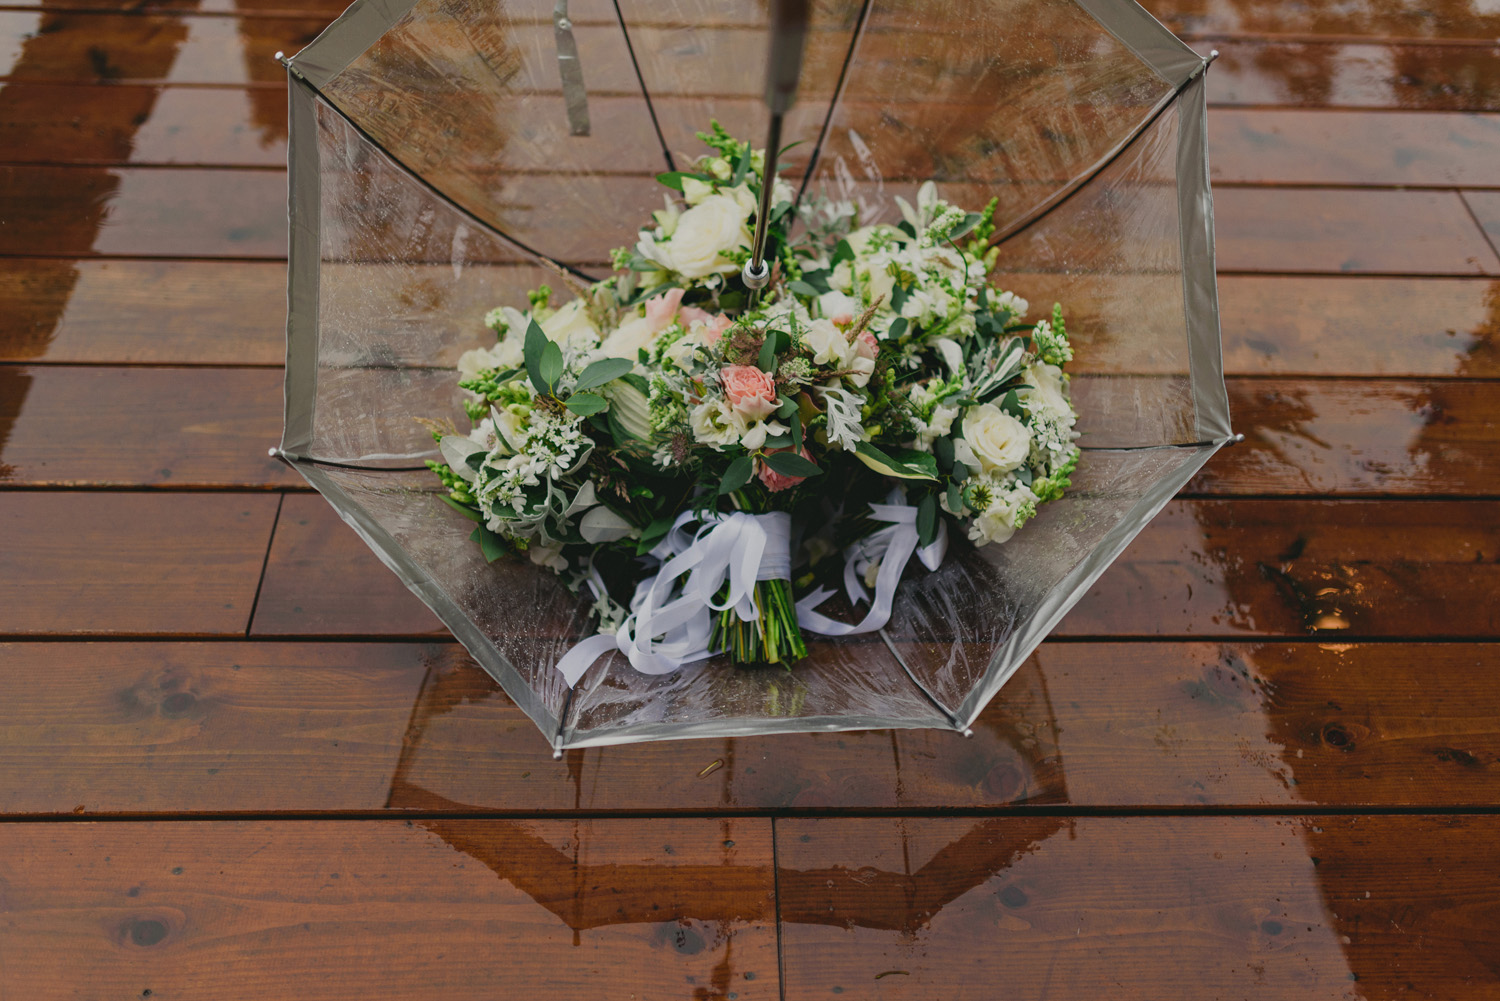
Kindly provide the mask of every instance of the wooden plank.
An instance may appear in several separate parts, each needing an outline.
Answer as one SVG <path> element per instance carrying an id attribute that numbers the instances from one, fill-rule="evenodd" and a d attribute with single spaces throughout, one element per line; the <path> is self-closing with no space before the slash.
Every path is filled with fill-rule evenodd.
<path id="1" fill-rule="evenodd" d="M 1151 636 L 1321 636 L 1342 641 L 1363 637 L 1493 637 L 1500 622 L 1500 536 L 1489 501 L 1320 501 L 1278 500 L 1183 500 L 1170 503 L 1058 627 L 1057 634 L 1070 637 Z M 432 636 L 442 628 L 319 497 L 287 496 L 270 557 L 252 634 L 260 636 Z"/>
<path id="2" fill-rule="evenodd" d="M 1491 382 L 1413 382 L 1334 380 L 1291 381 L 1228 380 L 1234 429 L 1247 435 L 1243 444 L 1220 452 L 1186 490 L 1191 493 L 1228 494 L 1367 494 L 1500 496 L 1500 393 Z"/>
<path id="3" fill-rule="evenodd" d="M 280 365 L 285 358 L 286 272 L 285 264 L 199 261 L 85 260 L 15 258 L 0 268 L 0 362 L 32 361 L 111 364 L 227 364 Z"/>
<path id="4" fill-rule="evenodd" d="M 1495 377 L 1500 374 L 1500 282 L 1476 279 L 1404 279 L 1353 277 L 1270 277 L 1221 275 L 1219 283 L 1225 369 L 1231 374 Z"/>
<path id="5" fill-rule="evenodd" d="M 74 492 L 0 492 L 0 534 L 7 542 L 0 550 L 0 634 L 20 635 L 163 634 L 192 636 L 242 634 L 247 626 L 279 499 L 271 496 L 197 494 L 164 496 L 136 493 Z"/>
<path id="6" fill-rule="evenodd" d="M 1213 34 L 1228 33 L 1351 36 L 1360 35 L 1385 38 L 1469 39 L 1490 42 L 1500 36 L 1500 14 L 1482 4 L 1450 3 L 1420 5 L 1390 4 L 1374 0 L 1351 0 L 1334 5 L 1248 5 L 1229 0 L 1147 0 L 1144 6 L 1176 33 Z"/>
<path id="7" fill-rule="evenodd" d="M 862 998 L 1108 997 L 1158 999 L 1415 996 L 1481 1000 L 1497 990 L 1495 894 L 1500 893 L 1500 866 L 1484 847 L 1500 835 L 1493 817 L 1357 817 L 1306 818 L 883 818 L 780 821 L 776 831 L 786 997 L 823 998 L 835 993 Z"/>
<path id="8" fill-rule="evenodd" d="M 0 93 L 0 156 L 11 163 L 123 165 L 286 166 L 287 104 L 285 93 L 243 89 L 11 82 Z M 66 117 L 56 114 L 59 106 L 69 109 Z"/>
<path id="9" fill-rule="evenodd" d="M 1500 248 L 1500 192 L 1482 191 L 1464 191 L 1461 195 L 1476 220 L 1483 229 L 1492 248 Z"/>
<path id="10" fill-rule="evenodd" d="M 1223 271 L 1500 275 L 1500 257 L 1487 243 L 1456 192 L 1267 189 L 1263 188 L 1220 188 L 1214 192 L 1218 266 Z"/>
<path id="11" fill-rule="evenodd" d="M 1384 108 L 1409 110 L 1487 112 L 1500 111 L 1500 49 L 1492 45 L 1440 45 L 1366 44 L 1323 41 L 1263 41 L 1213 38 L 1194 42 L 1193 47 L 1204 55 L 1216 48 L 1222 55 L 1208 73 L 1208 98 L 1213 105 L 1274 105 L 1309 108 Z"/>
<path id="12" fill-rule="evenodd" d="M 1417 112 L 1286 110 L 1217 108 L 1208 115 L 1211 179 L 1216 183 L 1337 184 L 1342 185 L 1483 186 L 1500 184 L 1500 174 L 1493 165 L 1500 161 L 1500 115 Z"/>
<path id="13" fill-rule="evenodd" d="M 0 231 L 0 254 L 68 257 L 101 255 L 285 259 L 286 252 L 286 176 L 276 171 L 0 166 L 0 216 L 8 221 Z"/>
<path id="14" fill-rule="evenodd" d="M 5 934 L 0 950 L 9 989 L 39 998 L 71 996 L 78 985 L 115 996 L 222 998 L 266 997 L 395 999 L 437 994 L 453 999 L 517 997 L 545 985 L 565 997 L 728 997 L 766 1001 L 780 997 L 769 820 L 659 819 L 610 821 L 392 821 L 284 824 L 261 822 L 11 825 L 4 832 Z"/>
<path id="15" fill-rule="evenodd" d="M 285 271 L 283 265 L 188 261 L 12 259 L 0 273 L 0 361 L 185 364 L 279 364 L 284 356 Z M 1222 276 L 1219 282 L 1226 371 L 1230 374 L 1493 377 L 1500 374 L 1500 283 L 1482 279 Z M 1013 281 L 1017 291 L 1039 303 L 1052 293 L 1044 275 Z M 519 301 L 526 279 L 507 283 L 508 271 L 496 274 L 495 302 Z M 1093 316 L 1096 305 L 1071 298 L 1065 305 L 1073 317 Z M 1091 371 L 1088 357 L 1077 358 L 1078 371 Z M 211 327 L 201 321 L 210 312 L 215 319 Z"/>
<path id="16" fill-rule="evenodd" d="M 1023 665 L 973 726 L 973 738 L 938 730 L 786 735 L 575 750 L 556 763 L 548 740 L 455 643 L 8 643 L 0 652 L 0 816 L 204 812 L 486 811 L 509 812 L 986 808 L 1044 804 L 1084 807 L 1465 807 L 1491 804 L 1500 790 L 1500 691 L 1493 682 L 1497 648 L 1480 644 L 1046 643 Z"/>
<path id="17" fill-rule="evenodd" d="M 285 176 L 275 172 L 233 170 L 0 166 L 0 210 L 11 224 L 0 231 L 0 254 L 58 256 L 116 255 L 281 258 L 285 253 Z M 1500 262 L 1456 192 L 1220 188 L 1216 193 L 1219 267 L 1228 271 L 1244 271 L 1500 275 Z M 509 187 L 512 208 L 502 220 L 508 231 L 568 261 L 604 261 L 619 236 L 591 225 L 585 206 L 567 200 L 559 178 L 520 175 Z M 643 203 L 656 182 L 644 177 L 619 177 L 609 183 L 624 204 Z"/>
<path id="18" fill-rule="evenodd" d="M 250 633 L 257 636 L 345 635 L 351 627 L 373 636 L 449 636 L 448 631 L 416 596 L 412 595 L 340 518 L 320 495 L 287 495 L 266 562 L 261 594 Z M 326 586 L 328 569 L 340 565 L 346 568 L 338 585 L 339 596 L 318 592 Z"/>
<path id="19" fill-rule="evenodd" d="M 273 369 L 196 369 L 4 366 L 0 368 L 0 444 L 0 483 L 9 486 L 134 486 L 267 488 L 302 485 L 296 473 L 266 453 L 280 438 L 283 405 L 281 371 Z"/>

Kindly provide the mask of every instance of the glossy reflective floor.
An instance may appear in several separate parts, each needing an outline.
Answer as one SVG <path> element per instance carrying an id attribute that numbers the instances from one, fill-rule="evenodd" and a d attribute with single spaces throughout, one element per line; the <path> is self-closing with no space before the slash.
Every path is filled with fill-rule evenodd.
<path id="1" fill-rule="evenodd" d="M 914 999 L 1500 997 L 1500 659 L 1500 10 L 1482 0 L 1353 0 L 1328 6 L 1247 0 L 1154 0 L 1152 13 L 1221 60 L 1210 73 L 1210 130 L 1229 387 L 1243 446 L 1222 452 L 1137 540 L 993 702 L 970 739 L 919 731 L 826 734 L 573 751 L 556 763 L 533 727 L 316 495 L 263 456 L 280 431 L 287 95 L 272 52 L 300 48 L 340 9 L 337 0 L 19 0 L 0 11 L 0 997 L 365 998 Z M 764 6 L 733 0 L 697 33 L 701 52 L 727 52 Z M 612 4 L 574 1 L 580 33 L 609 28 Z"/>

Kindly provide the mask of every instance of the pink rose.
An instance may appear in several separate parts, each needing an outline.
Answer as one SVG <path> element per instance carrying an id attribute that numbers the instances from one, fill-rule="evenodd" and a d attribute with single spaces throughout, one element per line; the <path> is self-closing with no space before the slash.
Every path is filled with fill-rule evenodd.
<path id="1" fill-rule="evenodd" d="M 868 331 L 862 331 L 855 340 L 856 356 L 869 360 L 874 360 L 878 353 L 878 344 L 873 334 Z"/>
<path id="2" fill-rule="evenodd" d="M 659 331 L 668 326 L 676 315 L 685 290 L 677 287 L 652 297 L 645 301 L 646 318 L 652 331 Z"/>
<path id="3" fill-rule="evenodd" d="M 769 491 L 776 492 L 790 488 L 802 482 L 806 477 L 784 475 L 774 470 L 763 460 L 759 460 L 759 478 Z M 803 458 L 812 461 L 812 457 L 805 446 L 800 453 Z M 791 449 L 775 449 L 771 452 L 785 452 Z"/>
<path id="4" fill-rule="evenodd" d="M 726 397 L 733 408 L 749 419 L 764 419 L 780 406 L 773 377 L 754 366 L 732 365 L 721 369 L 720 378 Z"/>

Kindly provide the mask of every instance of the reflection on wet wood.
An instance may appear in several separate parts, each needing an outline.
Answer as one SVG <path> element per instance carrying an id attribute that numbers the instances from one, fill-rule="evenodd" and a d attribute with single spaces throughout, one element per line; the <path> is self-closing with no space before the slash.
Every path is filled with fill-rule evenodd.
<path id="1" fill-rule="evenodd" d="M 1466 191 L 1461 193 L 1466 204 L 1483 229 L 1492 247 L 1500 251 L 1500 192 L 1490 191 Z"/>
<path id="2" fill-rule="evenodd" d="M 1488 502 L 1387 502 L 1275 500 L 1185 500 L 1169 503 L 1060 625 L 1057 634 L 1072 637 L 1140 636 L 1317 635 L 1343 640 L 1357 636 L 1488 638 L 1500 613 L 1500 570 L 1489 554 L 1500 551 L 1500 536 Z M 252 631 L 254 635 L 427 636 L 440 630 L 438 623 L 317 496 L 287 496 Z"/>
<path id="3" fill-rule="evenodd" d="M 295 472 L 267 455 L 267 449 L 280 440 L 282 417 L 282 373 L 276 369 L 168 369 L 141 367 L 4 367 L 0 367 L 0 485 L 54 486 L 267 487 L 301 485 Z"/>
<path id="4" fill-rule="evenodd" d="M 1497 836 L 1493 818 L 1355 817 L 1304 818 L 1058 818 L 1027 819 L 889 818 L 781 821 L 776 827 L 785 978 L 788 997 L 848 996 L 903 998 L 1018 996 L 1181 998 L 1381 997 L 1407 991 L 1420 995 L 1480 999 L 1492 993 L 1497 927 L 1492 902 L 1500 887 L 1500 866 L 1474 849 Z"/>
<path id="5" fill-rule="evenodd" d="M 1176 501 L 1167 506 L 1058 626 L 1057 636 L 1136 636 L 1309 635 L 1340 641 L 1363 637 L 1489 637 L 1500 618 L 1500 566 L 1492 555 L 1500 550 L 1500 526 L 1495 526 L 1492 503 L 1427 501 L 1400 502 L 1245 500 L 1237 501 Z"/>
<path id="6" fill-rule="evenodd" d="M 1500 396 L 1489 382 L 1304 381 L 1229 380 L 1230 404 L 1234 428 L 1247 436 L 1243 444 L 1221 451 L 1186 489 L 1191 493 L 1231 493 L 1455 495 L 1495 496 L 1500 493 Z"/>
<path id="7" fill-rule="evenodd" d="M 116 995 L 213 998 L 256 996 L 392 999 L 440 993 L 450 999 L 515 997 L 543 983 L 563 997 L 705 997 L 769 1001 L 779 997 L 770 824 L 763 819 L 604 821 L 376 821 L 356 824 L 243 822 L 14 826 L 5 831 L 3 874 L 10 925 L 3 956 L 8 987 L 43 998 L 72 983 Z"/>
<path id="8" fill-rule="evenodd" d="M 1500 161 L 1500 115 L 1389 112 L 1276 110 L 1219 108 L 1209 114 L 1209 154 L 1212 182 L 1335 184 L 1349 186 L 1363 184 L 1436 186 L 1491 185 L 1500 180 L 1494 165 Z"/>
<path id="9" fill-rule="evenodd" d="M 1492 40 L 1500 37 L 1500 14 L 1480 0 L 1440 0 L 1418 3 L 1389 3 L 1382 0 L 1351 0 L 1334 5 L 1288 4 L 1261 3 L 1254 0 L 1146 0 L 1146 9 L 1177 33 L 1227 33 L 1388 37 L 1412 39 L 1422 38 Z"/>
<path id="10" fill-rule="evenodd" d="M 789 735 L 577 750 L 554 762 L 546 739 L 456 644 L 247 643 L 14 643 L 0 646 L 0 728 L 15 738 L 0 748 L 0 814 L 412 811 L 550 812 L 635 810 L 914 809 L 1052 804 L 1084 807 L 1317 805 L 1378 807 L 1483 805 L 1494 801 L 1500 782 L 1500 696 L 1490 679 L 1497 652 L 1487 644 L 1047 643 L 1023 665 L 973 726 L 973 738 L 936 730 Z"/>
<path id="11" fill-rule="evenodd" d="M 138 493 L 76 492 L 0 492 L 0 535 L 7 541 L 0 549 L 0 634 L 243 635 L 247 625 L 278 504 L 275 496 L 191 494 L 161 497 Z"/>
<path id="12" fill-rule="evenodd" d="M 1208 101 L 1221 105 L 1277 105 L 1303 107 L 1348 107 L 1483 112 L 1500 110 L 1500 46 L 1383 45 L 1312 42 L 1281 42 L 1215 39 L 1193 43 L 1202 54 L 1217 48 L 1222 55 L 1208 73 Z"/>
<path id="13" fill-rule="evenodd" d="M 1484 239 L 1457 192 L 1318 190 L 1248 188 L 1221 188 L 1214 193 L 1218 267 L 1225 271 L 1500 275 L 1500 258 Z"/>
<path id="14" fill-rule="evenodd" d="M 0 271 L 0 360 L 102 363 L 221 364 L 280 365 L 285 358 L 285 264 L 187 261 L 25 259 L 10 259 Z"/>

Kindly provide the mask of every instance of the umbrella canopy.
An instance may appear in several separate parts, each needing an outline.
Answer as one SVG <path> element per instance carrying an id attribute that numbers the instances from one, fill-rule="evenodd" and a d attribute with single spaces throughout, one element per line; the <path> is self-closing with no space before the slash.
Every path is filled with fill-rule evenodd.
<path id="1" fill-rule="evenodd" d="M 743 139 L 765 135 L 769 14 L 758 0 L 572 0 L 360 0 L 290 61 L 291 227 L 286 426 L 280 451 L 447 626 L 558 748 L 643 740 L 830 729 L 933 727 L 963 730 L 1128 542 L 1232 434 L 1222 373 L 1205 139 L 1204 60 L 1130 0 L 957 0 L 940 8 L 914 0 L 824 0 L 811 8 L 799 99 L 782 127 L 793 184 L 858 203 L 862 222 L 900 220 L 893 200 L 933 178 L 943 198 L 971 207 L 997 197 L 998 283 L 1037 303 L 1064 302 L 1075 355 L 1073 388 L 1084 455 L 1069 491 L 1003 546 L 956 547 L 939 571 L 903 582 L 887 627 L 877 634 L 813 642 L 795 671 L 733 669 L 719 658 L 663 677 L 636 674 L 619 655 L 599 662 L 572 691 L 553 666 L 588 630 L 587 605 L 549 571 L 522 560 L 488 563 L 422 463 L 438 453 L 414 415 L 463 414 L 452 368 L 461 352 L 484 342 L 483 314 L 542 283 L 578 285 L 607 275 L 609 257 L 661 203 L 655 173 L 680 168 L 712 117 Z"/>

